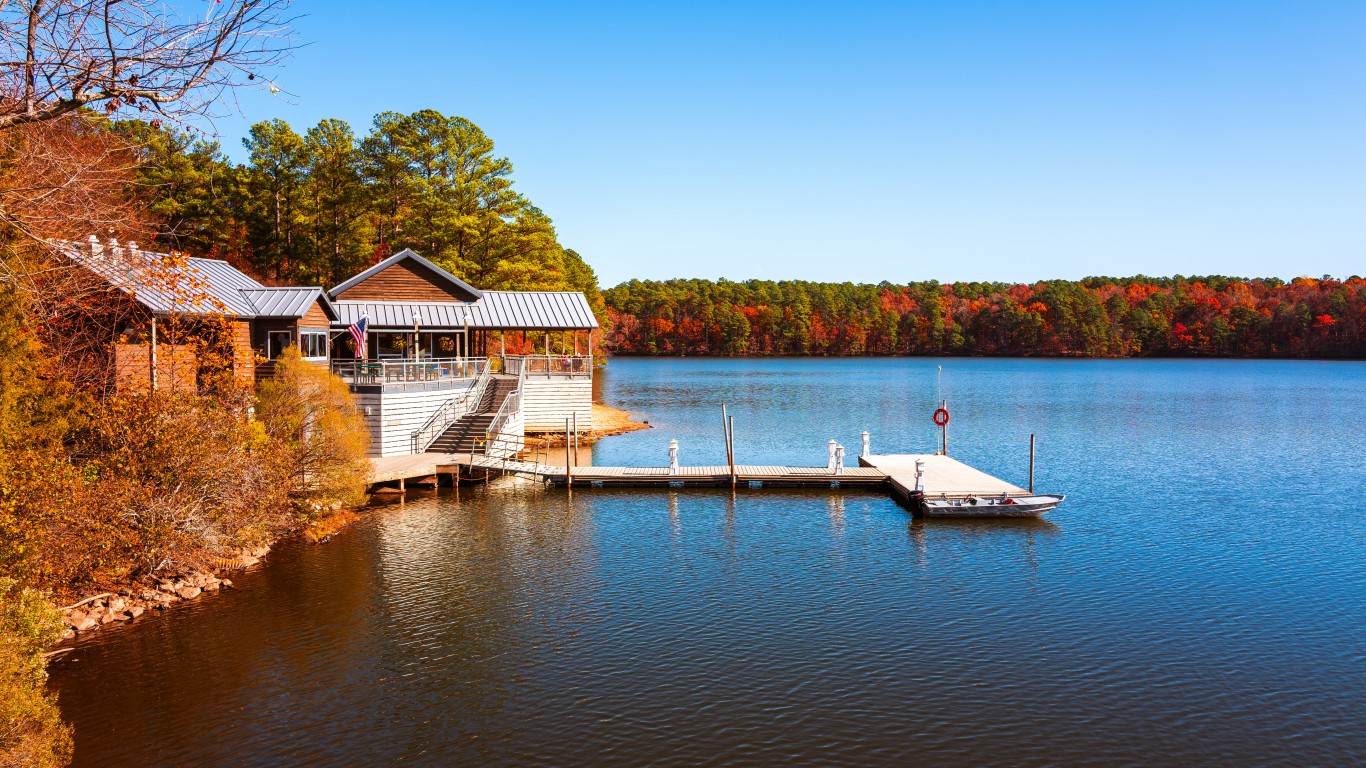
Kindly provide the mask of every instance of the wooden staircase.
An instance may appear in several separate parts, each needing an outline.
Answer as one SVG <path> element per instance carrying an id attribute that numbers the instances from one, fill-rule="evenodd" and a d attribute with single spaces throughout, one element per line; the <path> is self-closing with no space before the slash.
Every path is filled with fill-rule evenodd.
<path id="1" fill-rule="evenodd" d="M 507 375 L 493 375 L 480 401 L 475 408 L 452 423 L 428 448 L 429 452 L 472 454 L 482 450 L 482 442 L 493 420 L 507 397 L 518 388 L 518 377 Z"/>

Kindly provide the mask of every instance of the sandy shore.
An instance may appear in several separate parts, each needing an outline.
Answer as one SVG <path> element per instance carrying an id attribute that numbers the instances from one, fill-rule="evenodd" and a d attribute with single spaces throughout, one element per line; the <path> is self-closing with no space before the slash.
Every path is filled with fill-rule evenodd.
<path id="1" fill-rule="evenodd" d="M 592 419 L 593 429 L 580 436 L 580 445 L 588 444 L 602 438 L 652 428 L 648 422 L 634 421 L 627 411 L 599 403 L 592 403 Z M 562 433 L 550 433 L 537 436 L 545 438 L 550 446 L 564 446 L 564 438 Z"/>

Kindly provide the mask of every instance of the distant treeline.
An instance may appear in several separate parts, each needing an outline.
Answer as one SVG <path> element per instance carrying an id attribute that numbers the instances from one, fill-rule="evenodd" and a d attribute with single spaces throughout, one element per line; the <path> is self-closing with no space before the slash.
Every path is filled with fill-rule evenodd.
<path id="1" fill-rule="evenodd" d="M 1115 357 L 1174 356 L 1366 358 L 1366 280 L 1354 276 L 1345 280 L 1298 278 L 1288 283 L 1275 278 L 1249 279 L 1217 276 L 1158 278 L 1140 276 L 1128 278 L 1092 277 L 1077 281 L 1055 280 L 1032 284 L 919 282 L 912 285 L 710 280 L 629 281 L 603 292 L 611 323 L 608 346 L 618 354 L 675 355 L 963 355 Z"/>

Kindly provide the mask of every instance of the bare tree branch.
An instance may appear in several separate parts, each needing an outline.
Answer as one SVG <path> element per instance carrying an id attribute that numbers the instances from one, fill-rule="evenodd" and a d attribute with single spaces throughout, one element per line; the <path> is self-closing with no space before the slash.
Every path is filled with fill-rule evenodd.
<path id="1" fill-rule="evenodd" d="M 161 0 L 3 0 L 0 4 L 0 129 L 52 119 L 85 108 L 101 105 L 105 114 L 152 109 L 172 121 L 203 114 L 225 90 L 245 85 L 264 70 L 279 63 L 290 49 L 288 0 L 223 0 L 209 3 L 204 19 L 192 18 L 185 2 L 181 13 Z"/>

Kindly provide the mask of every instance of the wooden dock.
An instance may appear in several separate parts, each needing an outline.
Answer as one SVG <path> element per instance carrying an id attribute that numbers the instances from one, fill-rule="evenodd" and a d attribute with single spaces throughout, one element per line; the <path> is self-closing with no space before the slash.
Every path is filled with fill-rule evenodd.
<path id="1" fill-rule="evenodd" d="M 859 457 L 860 466 L 843 468 L 840 473 L 825 467 L 765 465 L 736 465 L 733 474 L 730 466 L 683 466 L 675 474 L 667 467 L 630 467 L 560 466 L 466 454 L 430 453 L 373 459 L 372 487 L 397 482 L 401 490 L 407 484 L 437 485 L 443 476 L 453 479 L 517 474 L 552 486 L 585 489 L 615 487 L 694 488 L 705 487 L 735 487 L 744 488 L 789 487 L 837 489 L 856 488 L 887 491 L 900 503 L 916 507 L 919 495 L 914 492 L 916 461 L 924 462 L 923 488 L 926 496 L 960 497 L 1026 493 L 1023 489 L 946 456 L 931 454 L 875 455 Z"/>

